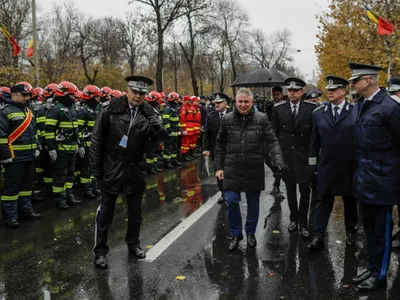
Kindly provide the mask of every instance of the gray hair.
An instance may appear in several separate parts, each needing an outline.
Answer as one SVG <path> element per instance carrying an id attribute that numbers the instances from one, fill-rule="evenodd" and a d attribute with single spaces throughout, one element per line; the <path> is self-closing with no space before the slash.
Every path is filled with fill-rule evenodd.
<path id="1" fill-rule="evenodd" d="M 371 82 L 372 80 L 372 84 L 377 85 L 379 84 L 379 75 L 371 75 L 372 79 Z"/>
<path id="2" fill-rule="evenodd" d="M 252 100 L 253 98 L 253 93 L 247 88 L 241 88 L 237 91 L 236 98 L 241 94 L 242 95 L 244 95 L 250 97 Z"/>

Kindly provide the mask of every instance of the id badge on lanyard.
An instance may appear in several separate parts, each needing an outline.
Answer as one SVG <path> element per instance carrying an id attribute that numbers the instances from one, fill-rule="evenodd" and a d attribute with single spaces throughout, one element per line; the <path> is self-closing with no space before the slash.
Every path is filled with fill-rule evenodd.
<path id="1" fill-rule="evenodd" d="M 130 124 L 129 127 L 127 135 L 123 135 L 123 136 L 119 144 L 119 146 L 120 146 L 126 149 L 127 148 L 128 140 L 129 133 L 134 121 L 134 120 L 136 116 L 136 112 L 135 114 L 131 116 Z"/>

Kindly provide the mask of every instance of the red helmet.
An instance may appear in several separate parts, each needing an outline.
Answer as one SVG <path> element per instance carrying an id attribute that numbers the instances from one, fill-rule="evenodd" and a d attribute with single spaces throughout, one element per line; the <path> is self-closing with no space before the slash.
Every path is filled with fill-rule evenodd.
<path id="1" fill-rule="evenodd" d="M 153 91 L 149 93 L 147 97 L 147 100 L 150 102 L 156 101 L 160 102 L 160 100 L 162 100 L 160 93 L 156 92 L 157 91 Z"/>
<path id="2" fill-rule="evenodd" d="M 107 98 L 112 90 L 112 89 L 106 86 L 102 88 L 101 89 L 101 97 Z"/>
<path id="3" fill-rule="evenodd" d="M 83 100 L 88 100 L 96 96 L 102 96 L 102 94 L 100 90 L 97 86 L 93 85 L 86 85 L 82 91 L 83 93 Z"/>
<path id="4" fill-rule="evenodd" d="M 6 93 L 10 94 L 11 92 L 10 93 L 10 88 L 8 87 L 0 87 L 0 98 L 2 98 L 2 94 L 5 93 Z"/>
<path id="5" fill-rule="evenodd" d="M 112 90 L 109 94 L 110 98 L 112 99 L 116 98 L 120 98 L 122 95 L 122 93 L 118 90 Z"/>
<path id="6" fill-rule="evenodd" d="M 27 83 L 29 82 L 22 81 L 24 82 L 19 82 L 15 85 L 25 85 L 27 92 L 32 93 L 33 88 L 32 88 L 31 84 Z"/>
<path id="7" fill-rule="evenodd" d="M 171 92 L 168 96 L 168 101 L 179 100 L 179 94 L 175 92 Z"/>
<path id="8" fill-rule="evenodd" d="M 72 94 L 74 95 L 78 89 L 77 88 L 74 84 L 68 81 L 61 81 L 57 86 L 56 93 L 55 95 L 60 97 Z"/>
<path id="9" fill-rule="evenodd" d="M 83 92 L 79 90 L 78 89 L 75 93 L 75 102 L 80 101 L 83 99 Z"/>
<path id="10" fill-rule="evenodd" d="M 185 95 L 183 98 L 184 102 L 185 101 L 191 100 L 191 96 L 189 95 Z"/>
<path id="11" fill-rule="evenodd" d="M 54 93 L 55 93 L 57 89 L 57 85 L 53 83 L 49 84 L 44 88 L 43 96 L 46 98 L 52 97 Z"/>
<path id="12" fill-rule="evenodd" d="M 197 102 L 199 102 L 199 97 L 197 96 L 192 96 L 191 99 L 192 103 Z"/>
<path id="13" fill-rule="evenodd" d="M 123 91 L 122 93 L 121 91 L 121 96 L 126 96 L 127 94 L 127 92 Z"/>
<path id="14" fill-rule="evenodd" d="M 160 92 L 160 95 L 164 100 L 166 96 L 165 96 L 164 92 Z"/>
<path id="15" fill-rule="evenodd" d="M 32 96 L 30 97 L 34 98 L 36 97 L 38 101 L 43 101 L 43 96 L 44 90 L 42 88 L 38 87 L 32 90 Z"/>

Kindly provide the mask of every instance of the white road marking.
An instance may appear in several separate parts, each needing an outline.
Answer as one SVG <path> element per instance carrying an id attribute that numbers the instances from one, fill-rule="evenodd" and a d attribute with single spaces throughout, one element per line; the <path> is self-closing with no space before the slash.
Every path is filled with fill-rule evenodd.
<path id="1" fill-rule="evenodd" d="M 193 213 L 187 218 L 183 221 L 170 232 L 150 249 L 146 254 L 146 258 L 140 261 L 152 262 L 155 260 L 171 245 L 186 231 L 195 223 L 206 213 L 215 205 L 217 204 L 217 201 L 220 196 L 220 192 L 211 197 L 205 204 L 200 207 Z"/>

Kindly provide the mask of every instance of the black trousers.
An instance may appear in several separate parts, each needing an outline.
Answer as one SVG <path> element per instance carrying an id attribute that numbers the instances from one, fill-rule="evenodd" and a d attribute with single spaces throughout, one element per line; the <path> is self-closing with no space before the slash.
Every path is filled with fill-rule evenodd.
<path id="1" fill-rule="evenodd" d="M 298 206 L 297 199 L 297 184 L 289 183 L 285 183 L 286 185 L 288 203 L 290 211 L 290 221 L 298 223 L 300 227 L 305 228 L 308 226 L 308 216 L 310 200 L 310 183 L 303 183 L 299 184 L 300 196 L 300 202 Z"/>
<path id="2" fill-rule="evenodd" d="M 392 246 L 391 239 L 393 226 L 392 211 L 393 206 L 385 205 L 378 205 L 361 203 L 360 207 L 363 223 L 364 230 L 367 237 L 367 250 L 368 268 L 372 273 L 373 276 L 381 280 L 385 278 L 389 268 Z"/>
<path id="3" fill-rule="evenodd" d="M 217 177 L 217 184 L 219 191 L 223 192 L 223 180 L 219 180 Z"/>
<path id="4" fill-rule="evenodd" d="M 334 202 L 334 196 L 325 196 L 323 197 L 318 197 L 317 202 L 314 221 L 314 236 L 323 238 L 325 236 L 326 230 L 332 210 Z M 356 231 L 356 227 L 358 219 L 357 204 L 356 198 L 352 197 L 342 197 L 344 204 L 344 219 L 346 231 L 348 233 Z"/>
<path id="5" fill-rule="evenodd" d="M 72 189 L 75 176 L 74 171 L 75 173 L 75 165 L 77 156 L 75 152 L 57 151 L 57 158 L 55 162 L 53 162 L 53 194 L 60 194 L 69 189 Z"/>
<path id="6" fill-rule="evenodd" d="M 119 194 L 112 194 L 102 190 L 102 194 L 99 207 L 98 207 L 96 215 L 95 238 L 95 245 L 93 251 L 96 256 L 104 256 L 108 253 L 109 249 L 107 241 L 108 232 L 113 220 L 115 208 L 115 204 Z M 125 196 L 127 202 L 128 218 L 128 223 L 125 241 L 129 247 L 133 247 L 139 244 L 140 229 L 142 222 L 142 207 L 141 209 L 143 192 L 132 194 Z"/>
<path id="7" fill-rule="evenodd" d="M 266 165 L 270 168 L 273 173 L 274 179 L 275 179 L 273 185 L 275 187 L 280 187 L 280 184 L 282 177 L 281 175 L 278 175 L 278 168 L 273 165 L 271 161 L 269 155 L 265 160 Z"/>
<path id="8" fill-rule="evenodd" d="M 83 158 L 77 156 L 77 161 L 76 166 L 80 167 L 79 168 L 80 174 L 80 179 L 79 177 L 80 182 L 82 185 L 84 190 L 89 190 L 92 188 L 92 184 L 91 175 L 89 169 L 89 154 L 90 148 L 89 148 L 84 147 L 86 152 Z M 75 171 L 76 167 L 74 170 Z"/>

